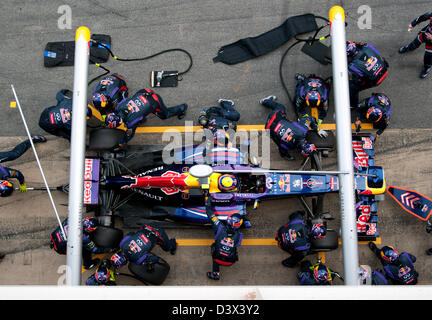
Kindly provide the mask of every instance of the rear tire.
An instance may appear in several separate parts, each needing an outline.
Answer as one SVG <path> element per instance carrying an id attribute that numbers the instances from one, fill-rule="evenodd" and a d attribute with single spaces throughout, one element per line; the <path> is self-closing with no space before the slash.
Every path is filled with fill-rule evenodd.
<path id="1" fill-rule="evenodd" d="M 170 270 L 170 266 L 166 261 L 159 257 L 159 261 L 153 265 L 154 267 L 153 271 L 149 272 L 147 265 L 138 265 L 134 263 L 130 262 L 128 266 L 129 271 L 139 280 L 146 284 L 157 285 L 161 285 L 165 280 Z"/>
<path id="2" fill-rule="evenodd" d="M 103 127 L 102 128 L 95 129 L 90 132 L 89 141 L 89 145 L 88 149 L 94 151 L 109 151 L 116 147 L 121 140 L 125 136 L 125 132 L 122 130 Z"/>
<path id="3" fill-rule="evenodd" d="M 312 239 L 311 242 L 311 249 L 316 252 L 330 251 L 338 248 L 338 233 L 334 230 L 328 229 L 325 238 L 321 239 Z"/>
<path id="4" fill-rule="evenodd" d="M 95 243 L 97 247 L 109 248 L 114 249 L 114 248 L 118 248 L 120 243 L 124 236 L 123 235 L 123 231 L 119 229 L 115 228 L 108 227 L 102 226 L 98 226 L 95 231 L 91 233 L 91 237 L 92 239 Z"/>

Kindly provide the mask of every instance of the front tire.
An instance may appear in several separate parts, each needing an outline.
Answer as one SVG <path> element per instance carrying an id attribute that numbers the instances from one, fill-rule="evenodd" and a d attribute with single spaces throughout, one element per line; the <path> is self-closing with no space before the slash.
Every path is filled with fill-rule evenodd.
<path id="1" fill-rule="evenodd" d="M 334 230 L 328 229 L 327 232 L 326 236 L 322 239 L 312 239 L 311 242 L 311 249 L 315 252 L 322 252 L 334 250 L 338 248 L 338 233 Z"/>
<path id="2" fill-rule="evenodd" d="M 92 239 L 95 243 L 97 247 L 100 247 L 113 249 L 118 248 L 120 243 L 123 238 L 123 231 L 119 229 L 115 228 L 108 227 L 102 226 L 98 226 L 95 231 L 91 233 L 91 237 Z"/>
<path id="3" fill-rule="evenodd" d="M 147 265 L 138 265 L 134 263 L 130 262 L 128 266 L 129 271 L 139 280 L 146 284 L 157 285 L 161 285 L 165 280 L 170 270 L 170 266 L 166 261 L 159 257 L 159 261 L 153 265 L 154 269 L 149 272 Z"/>
<path id="4" fill-rule="evenodd" d="M 115 147 L 116 147 L 121 140 L 125 136 L 125 132 L 122 130 L 103 127 L 103 128 L 94 129 L 90 132 L 89 139 L 89 145 L 88 149 L 94 151 L 111 151 Z"/>

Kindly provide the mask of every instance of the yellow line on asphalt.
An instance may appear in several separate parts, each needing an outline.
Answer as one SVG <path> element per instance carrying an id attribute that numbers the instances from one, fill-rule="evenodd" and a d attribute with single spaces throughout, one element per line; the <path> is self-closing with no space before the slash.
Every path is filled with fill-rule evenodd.
<path id="1" fill-rule="evenodd" d="M 197 132 L 203 128 L 200 126 L 155 126 L 153 127 L 138 127 L 136 131 L 138 133 L 162 133 L 168 130 L 177 131 L 181 133 L 188 132 Z M 237 125 L 237 131 L 251 131 L 255 130 L 259 131 L 262 130 L 266 130 L 264 125 Z M 323 123 L 320 125 L 320 129 L 327 130 L 336 130 L 336 124 L 327 124 Z M 373 124 L 367 123 L 362 123 L 362 130 L 369 130 L 373 129 Z M 352 130 L 355 130 L 356 128 L 355 124 L 352 124 Z"/>
<path id="2" fill-rule="evenodd" d="M 268 246 L 277 245 L 277 240 L 269 238 L 256 239 L 253 238 L 249 239 L 242 239 L 242 246 Z M 210 246 L 214 241 L 214 239 L 176 239 L 178 246 Z M 318 256 L 324 264 L 325 262 L 325 252 L 318 252 Z M 93 258 L 98 258 L 102 260 L 110 254 L 98 254 L 93 256 Z M 373 242 L 376 244 L 381 244 L 381 238 L 379 237 Z M 358 244 L 361 245 L 367 245 L 369 241 L 359 241 Z M 340 246 L 343 243 L 340 237 L 338 240 Z M 82 273 L 88 271 L 82 267 Z"/>
<path id="3" fill-rule="evenodd" d="M 182 133 L 187 132 L 197 132 L 203 128 L 200 126 L 152 126 L 148 127 L 138 127 L 135 133 L 162 133 L 170 129 L 170 130 L 177 131 Z M 240 131 L 265 130 L 265 125 L 238 125 L 236 130 Z M 335 130 L 337 125 L 333 124 L 329 124 L 323 123 L 320 125 L 320 129 L 329 130 Z M 99 121 L 104 121 L 99 111 L 90 105 L 88 105 L 92 110 L 94 118 L 95 116 Z M 373 124 L 369 123 L 362 123 L 362 129 L 373 129 Z M 356 126 L 352 123 L 352 129 L 355 130 Z"/>
<path id="4" fill-rule="evenodd" d="M 211 245 L 214 241 L 214 239 L 176 239 L 178 246 L 202 246 Z M 251 239 L 242 239 L 242 245 L 251 246 L 262 246 L 277 245 L 277 240 L 268 238 L 259 239 L 255 239 L 251 238 Z M 367 245 L 369 241 L 359 241 L 358 244 L 361 245 Z M 381 244 L 381 239 L 380 237 L 373 241 L 376 244 Z M 340 237 L 338 240 L 339 244 L 342 244 L 342 240 Z"/>

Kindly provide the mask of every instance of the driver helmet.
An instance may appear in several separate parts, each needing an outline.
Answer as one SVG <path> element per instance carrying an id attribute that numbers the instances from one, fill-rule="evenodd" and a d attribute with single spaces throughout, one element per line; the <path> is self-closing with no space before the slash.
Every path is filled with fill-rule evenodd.
<path id="1" fill-rule="evenodd" d="M 6 197 L 11 195 L 14 189 L 13 188 L 13 184 L 6 180 L 0 180 L 0 197 Z"/>
<path id="2" fill-rule="evenodd" d="M 83 228 L 84 232 L 89 233 L 95 231 L 98 225 L 97 219 L 96 219 L 92 217 L 87 217 L 83 219 Z"/>
<path id="3" fill-rule="evenodd" d="M 399 255 L 397 251 L 391 246 L 384 246 L 381 250 L 380 255 L 382 259 L 386 261 L 391 263 L 396 261 L 398 259 Z"/>
<path id="4" fill-rule="evenodd" d="M 234 229 L 239 229 L 243 222 L 241 215 L 236 213 L 237 214 L 230 215 L 227 219 L 226 221 L 229 226 Z"/>
<path id="5" fill-rule="evenodd" d="M 315 145 L 314 144 L 304 143 L 302 147 L 301 154 L 305 157 L 311 156 L 317 150 Z"/>
<path id="6" fill-rule="evenodd" d="M 320 223 L 316 223 L 312 225 L 311 231 L 311 235 L 313 239 L 321 239 L 325 237 L 326 233 L 326 227 L 322 224 Z"/>
<path id="7" fill-rule="evenodd" d="M 122 124 L 123 122 L 120 116 L 114 113 L 110 113 L 106 116 L 105 121 L 105 123 L 107 127 L 112 128 L 116 128 Z"/>
<path id="8" fill-rule="evenodd" d="M 382 118 L 383 114 L 382 110 L 376 107 L 371 107 L 367 110 L 366 117 L 367 119 L 373 121 L 373 122 L 377 122 Z"/>
<path id="9" fill-rule="evenodd" d="M 317 263 L 313 268 L 313 277 L 316 283 L 319 284 L 323 284 L 326 282 L 331 282 L 331 273 L 329 269 L 323 264 L 321 263 Z"/>
<path id="10" fill-rule="evenodd" d="M 229 174 L 222 174 L 218 179 L 218 188 L 223 192 L 231 192 L 236 190 L 238 186 L 238 182 L 237 178 L 233 175 Z"/>
<path id="11" fill-rule="evenodd" d="M 97 268 L 94 275 L 96 280 L 99 284 L 103 284 L 107 283 L 110 278 L 110 273 L 108 269 L 105 265 L 102 265 Z"/>
<path id="12" fill-rule="evenodd" d="M 357 47 L 355 43 L 356 42 L 348 41 L 346 43 L 346 52 L 348 57 L 353 57 L 357 51 Z"/>
<path id="13" fill-rule="evenodd" d="M 227 146 L 228 143 L 230 138 L 229 134 L 224 130 L 219 129 L 215 131 L 213 135 L 214 139 L 214 144 L 218 146 L 223 147 Z"/>
<path id="14" fill-rule="evenodd" d="M 307 93 L 305 100 L 308 107 L 317 107 L 320 105 L 321 99 L 319 92 L 316 90 L 312 90 Z"/>
<path id="15" fill-rule="evenodd" d="M 120 254 L 116 253 L 112 255 L 110 259 L 111 263 L 117 268 L 119 268 L 127 264 L 127 260 L 126 257 L 122 254 Z"/>

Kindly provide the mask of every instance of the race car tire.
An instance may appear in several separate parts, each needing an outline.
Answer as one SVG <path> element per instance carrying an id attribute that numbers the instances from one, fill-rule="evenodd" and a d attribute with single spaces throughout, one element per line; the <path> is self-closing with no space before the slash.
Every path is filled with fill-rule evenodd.
<path id="1" fill-rule="evenodd" d="M 88 149 L 95 151 L 110 151 L 118 145 L 119 141 L 124 137 L 125 133 L 123 130 L 114 129 L 110 128 L 102 127 L 104 128 L 98 128 L 91 131 L 89 137 L 89 144 Z"/>
<path id="2" fill-rule="evenodd" d="M 128 268 L 131 273 L 139 280 L 146 284 L 155 285 L 161 285 L 165 280 L 170 270 L 170 266 L 166 261 L 159 257 L 159 261 L 153 265 L 153 270 L 149 271 L 148 266 L 146 265 L 138 265 L 132 262 L 128 264 Z"/>
<path id="3" fill-rule="evenodd" d="M 317 149 L 322 149 L 333 150 L 335 146 L 335 137 L 332 131 L 327 130 L 328 136 L 325 138 L 320 137 L 316 131 L 311 131 L 311 130 L 307 132 L 306 137 L 307 142 L 315 145 Z"/>
<path id="4" fill-rule="evenodd" d="M 338 234 L 335 230 L 327 229 L 327 233 L 325 237 L 322 239 L 312 239 L 311 242 L 311 249 L 316 252 L 320 252 L 334 250 L 338 248 Z"/>
<path id="5" fill-rule="evenodd" d="M 124 236 L 122 230 L 115 228 L 108 227 L 102 226 L 98 226 L 95 231 L 91 233 L 91 237 L 92 239 L 95 243 L 97 247 L 108 248 L 118 248 L 120 243 Z"/>

